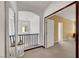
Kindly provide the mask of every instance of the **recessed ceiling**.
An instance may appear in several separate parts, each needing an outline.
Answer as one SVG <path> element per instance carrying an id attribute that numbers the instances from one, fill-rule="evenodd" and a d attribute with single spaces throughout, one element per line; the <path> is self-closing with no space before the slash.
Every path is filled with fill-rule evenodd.
<path id="1" fill-rule="evenodd" d="M 39 14 L 43 13 L 45 10 L 49 5 L 50 3 L 51 5 L 52 1 L 17 1 L 17 6 L 19 11 L 31 11 L 36 13 Z"/>

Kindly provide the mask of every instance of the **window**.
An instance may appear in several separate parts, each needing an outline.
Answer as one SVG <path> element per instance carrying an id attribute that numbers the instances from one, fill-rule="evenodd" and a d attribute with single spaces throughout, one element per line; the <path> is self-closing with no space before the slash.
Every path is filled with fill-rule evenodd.
<path id="1" fill-rule="evenodd" d="M 27 26 L 26 25 L 24 26 L 23 24 L 22 29 L 22 33 L 28 32 L 27 31 Z"/>

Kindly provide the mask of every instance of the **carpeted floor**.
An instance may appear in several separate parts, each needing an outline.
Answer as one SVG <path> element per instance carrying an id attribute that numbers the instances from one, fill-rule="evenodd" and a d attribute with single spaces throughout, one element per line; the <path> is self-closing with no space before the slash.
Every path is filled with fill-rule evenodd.
<path id="1" fill-rule="evenodd" d="M 68 41 L 64 41 L 64 42 L 60 44 L 56 44 L 52 47 L 48 48 L 39 48 L 27 51 L 25 53 L 22 57 L 23 58 L 74 58 L 75 56 L 75 41 L 74 40 L 70 40 Z"/>

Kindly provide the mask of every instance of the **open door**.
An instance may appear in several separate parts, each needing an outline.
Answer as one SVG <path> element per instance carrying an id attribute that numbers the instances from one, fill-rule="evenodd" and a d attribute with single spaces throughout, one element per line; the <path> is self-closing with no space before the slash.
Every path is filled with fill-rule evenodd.
<path id="1" fill-rule="evenodd" d="M 54 46 L 54 21 L 49 19 L 47 19 L 46 24 L 46 30 L 47 28 L 46 33 L 47 31 L 46 36 L 47 37 L 45 41 L 47 42 L 45 42 L 46 44 L 46 48 L 53 46 Z"/>

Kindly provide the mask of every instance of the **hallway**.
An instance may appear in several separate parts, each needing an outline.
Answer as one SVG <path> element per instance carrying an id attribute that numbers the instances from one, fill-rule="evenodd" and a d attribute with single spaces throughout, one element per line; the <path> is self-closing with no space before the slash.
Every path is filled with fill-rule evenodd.
<path id="1" fill-rule="evenodd" d="M 58 35 L 60 31 L 58 31 L 59 27 L 58 25 L 60 25 L 57 23 L 62 22 L 63 24 L 62 33 L 59 34 L 62 35 L 63 38 L 60 38 L 60 40 L 61 41 L 60 43 L 64 40 L 61 40 L 62 39 L 72 39 L 73 35 L 75 39 L 76 34 L 76 30 L 74 29 L 78 28 L 73 24 L 76 24 L 77 20 L 76 22 L 78 16 L 74 14 L 78 14 L 75 12 L 79 10 L 76 10 L 76 5 L 77 7 L 76 3 L 78 2 L 72 1 L 67 1 L 69 2 L 63 1 L 1 1 L 0 4 L 0 25 L 1 23 L 0 28 L 1 26 L 0 33 L 0 46 L 1 44 L 0 49 L 1 47 L 0 52 L 0 57 L 5 58 L 19 58 L 17 57 L 26 58 L 61 58 L 59 57 L 63 58 L 63 57 L 65 58 L 78 56 L 75 53 L 76 50 L 74 49 L 78 46 L 75 45 L 75 41 L 74 40 L 64 41 L 62 44 L 54 44 L 54 42 L 58 42 L 59 40 L 59 35 Z M 45 46 L 45 48 L 40 47 L 40 48 L 33 49 L 28 51 L 25 51 L 25 50 L 37 47 L 39 47 L 40 46 Z M 74 28 L 71 28 L 72 27 Z"/>
<path id="2" fill-rule="evenodd" d="M 65 41 L 65 42 L 61 44 L 63 45 L 59 45 L 57 43 L 54 47 L 46 48 L 47 49 L 43 48 L 39 48 L 27 51 L 26 51 L 24 56 L 21 57 L 26 58 L 71 58 L 75 57 L 75 41 L 74 40 L 70 40 L 69 41 Z"/>

